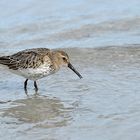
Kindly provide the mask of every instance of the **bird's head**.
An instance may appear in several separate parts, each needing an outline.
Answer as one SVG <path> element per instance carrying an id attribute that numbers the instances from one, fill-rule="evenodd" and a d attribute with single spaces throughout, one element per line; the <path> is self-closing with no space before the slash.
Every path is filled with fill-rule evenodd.
<path id="1" fill-rule="evenodd" d="M 64 66 L 68 67 L 80 77 L 78 78 L 82 78 L 82 76 L 80 74 L 73 66 L 70 62 L 70 61 L 69 57 L 67 53 L 63 51 L 57 51 L 59 50 L 55 51 L 55 55 L 54 53 L 55 57 L 55 60 L 57 64 L 59 67 Z"/>

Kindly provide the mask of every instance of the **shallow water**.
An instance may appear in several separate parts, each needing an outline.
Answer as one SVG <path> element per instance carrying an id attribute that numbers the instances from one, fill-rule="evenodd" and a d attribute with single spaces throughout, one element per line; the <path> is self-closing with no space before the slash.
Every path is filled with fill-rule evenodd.
<path id="1" fill-rule="evenodd" d="M 5 55 L 10 54 L 22 49 L 37 47 L 62 48 L 70 55 L 71 61 L 84 78 L 80 80 L 71 70 L 64 68 L 55 74 L 39 81 L 39 95 L 35 94 L 32 81 L 30 81 L 28 86 L 29 90 L 29 96 L 26 96 L 23 89 L 23 83 L 25 79 L 17 76 L 6 71 L 1 67 L 0 68 L 0 137 L 3 140 L 15 139 L 18 140 L 30 139 L 43 140 L 58 140 L 62 139 L 67 140 L 119 140 L 139 140 L 140 136 L 139 132 L 140 128 L 140 93 L 140 36 L 140 17 L 139 8 L 140 2 L 137 0 L 124 0 L 123 2 L 119 0 L 105 1 L 88 0 L 66 1 L 35 1 L 29 0 L 19 1 L 13 0 L 13 4 L 8 4 L 10 0 L 0 1 L 1 8 L 0 11 L 0 55 Z"/>

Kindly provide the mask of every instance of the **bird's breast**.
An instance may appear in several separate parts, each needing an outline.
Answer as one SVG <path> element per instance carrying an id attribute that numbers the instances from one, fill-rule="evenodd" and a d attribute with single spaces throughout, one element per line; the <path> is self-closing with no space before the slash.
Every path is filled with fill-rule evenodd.
<path id="1" fill-rule="evenodd" d="M 37 68 L 33 68 L 21 69 L 18 70 L 19 74 L 20 75 L 31 80 L 37 80 L 41 78 L 45 77 L 51 74 L 55 73 L 55 69 L 50 65 L 41 65 L 41 66 Z"/>

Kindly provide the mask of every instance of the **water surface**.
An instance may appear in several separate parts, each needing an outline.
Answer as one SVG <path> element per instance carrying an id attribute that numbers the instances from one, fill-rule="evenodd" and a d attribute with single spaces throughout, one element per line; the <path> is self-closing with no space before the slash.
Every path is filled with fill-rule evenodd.
<path id="1" fill-rule="evenodd" d="M 28 139 L 45 140 L 58 140 L 62 139 L 67 140 L 119 140 L 139 140 L 140 136 L 139 132 L 140 128 L 140 93 L 140 17 L 139 8 L 140 2 L 137 0 L 132 1 L 128 0 L 121 1 L 121 0 L 104 1 L 90 0 L 84 0 L 70 1 L 66 0 L 56 1 L 41 1 L 25 0 L 15 1 L 4 0 L 0 2 L 0 55 L 8 55 L 23 49 L 39 47 L 56 48 L 60 48 L 66 51 L 71 58 L 71 62 L 82 75 L 84 79 L 79 79 L 71 70 L 64 68 L 54 75 L 47 77 L 38 81 L 39 87 L 39 95 L 35 95 L 32 81 L 30 81 L 28 86 L 29 90 L 29 96 L 26 96 L 23 89 L 24 78 L 12 74 L 1 67 L 0 68 L 0 139 L 5 140 L 13 139 L 20 140 Z M 6 101 L 11 101 L 6 103 Z"/>

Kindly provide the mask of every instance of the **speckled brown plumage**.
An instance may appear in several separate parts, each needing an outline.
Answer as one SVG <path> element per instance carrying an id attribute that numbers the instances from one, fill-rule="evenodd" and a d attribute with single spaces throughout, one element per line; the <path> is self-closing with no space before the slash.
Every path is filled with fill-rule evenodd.
<path id="1" fill-rule="evenodd" d="M 37 68 L 44 63 L 44 59 L 43 61 L 44 56 L 48 55 L 50 58 L 50 50 L 45 48 L 39 48 L 37 49 L 29 49 L 22 51 L 19 52 L 10 56 L 6 56 L 0 57 L 0 64 L 7 65 L 9 68 L 10 69 L 16 70 L 20 68 L 25 68 L 23 69 L 32 68 Z"/>
<path id="2" fill-rule="evenodd" d="M 18 75 L 20 75 L 26 78 L 26 80 L 24 83 L 24 88 L 26 92 L 27 90 L 27 83 L 28 79 L 33 80 L 34 82 L 34 86 L 37 92 L 38 89 L 36 81 L 37 80 L 41 78 L 45 77 L 58 71 L 60 67 L 65 66 L 69 67 L 72 71 L 73 70 L 81 79 L 82 77 L 75 69 L 71 64 L 67 53 L 61 50 L 52 50 L 45 48 L 35 48 L 33 49 L 27 49 L 14 54 L 13 55 L 5 56 L 0 57 L 0 64 L 7 66 L 9 70 L 10 71 Z"/>

